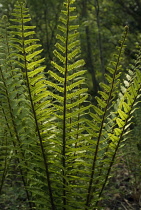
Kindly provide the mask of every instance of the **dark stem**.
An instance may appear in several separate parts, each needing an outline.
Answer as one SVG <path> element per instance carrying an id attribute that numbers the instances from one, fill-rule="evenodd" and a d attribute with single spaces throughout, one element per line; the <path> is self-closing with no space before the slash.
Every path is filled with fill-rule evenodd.
<path id="1" fill-rule="evenodd" d="M 98 154 L 99 146 L 102 133 L 102 132 L 104 125 L 106 114 L 111 100 L 113 91 L 114 89 L 114 85 L 116 77 L 117 72 L 118 70 L 118 66 L 120 61 L 121 53 L 122 55 L 122 50 L 124 46 L 124 43 L 126 39 L 127 34 L 127 30 L 126 29 L 120 49 L 115 68 L 115 72 L 114 72 L 112 84 L 108 99 L 107 98 L 106 106 L 104 110 L 104 114 L 103 115 L 98 137 L 96 147 L 94 154 L 93 162 L 91 170 L 91 174 L 89 183 L 87 197 L 86 202 L 86 206 L 89 207 L 91 198 L 92 190 L 93 180 L 95 172 L 96 163 Z"/>
<path id="2" fill-rule="evenodd" d="M 68 43 L 69 27 L 69 17 L 70 13 L 69 9 L 70 5 L 70 0 L 68 0 L 67 9 L 67 28 L 66 35 L 65 52 L 65 73 L 64 78 L 65 76 L 64 81 L 64 97 L 63 108 L 64 106 L 63 113 L 63 145 L 62 156 L 63 172 L 63 205 L 66 206 L 66 181 L 65 177 L 66 173 L 65 171 L 66 163 L 65 157 L 66 149 L 66 113 L 67 109 L 66 111 L 67 95 L 67 82 L 68 66 Z M 66 210 L 66 207 L 63 207 L 64 210 Z"/>
<path id="3" fill-rule="evenodd" d="M 40 133 L 40 129 L 39 127 L 37 118 L 36 113 L 34 106 L 34 105 L 31 92 L 29 81 L 28 75 L 27 62 L 28 64 L 26 57 L 27 56 L 25 50 L 26 46 L 25 45 L 24 28 L 24 24 L 23 20 L 24 20 L 22 8 L 22 4 L 21 6 L 21 17 L 22 33 L 22 44 L 24 60 L 25 72 L 26 81 L 28 90 L 29 96 L 30 101 L 33 114 L 35 122 L 37 134 L 38 134 L 41 150 L 43 158 L 45 169 L 47 182 L 48 184 L 48 188 L 51 204 L 52 210 L 55 210 L 54 200 L 53 197 L 51 183 L 50 179 L 50 175 L 48 165 L 48 161 L 47 157 L 45 153 L 45 150 L 43 145 L 43 141 Z"/>

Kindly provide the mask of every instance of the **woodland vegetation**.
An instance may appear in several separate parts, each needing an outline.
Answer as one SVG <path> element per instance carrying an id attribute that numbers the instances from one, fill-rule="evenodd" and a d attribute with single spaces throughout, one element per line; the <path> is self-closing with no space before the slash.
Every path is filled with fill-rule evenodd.
<path id="1" fill-rule="evenodd" d="M 141 110 L 140 94 L 141 88 L 141 53 L 140 49 L 141 27 L 141 0 L 119 0 L 26 0 L 0 0 L 0 11 L 1 15 L 0 26 L 0 210 L 65 210 L 130 209 L 140 210 L 141 204 Z"/>

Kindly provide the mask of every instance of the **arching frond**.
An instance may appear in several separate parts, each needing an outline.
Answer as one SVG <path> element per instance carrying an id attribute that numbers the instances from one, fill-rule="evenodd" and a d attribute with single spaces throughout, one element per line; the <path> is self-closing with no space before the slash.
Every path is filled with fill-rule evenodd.
<path id="1" fill-rule="evenodd" d="M 126 29 L 121 42 L 120 41 L 121 46 L 117 48 L 117 54 L 115 57 L 115 61 L 111 63 L 112 67 L 108 68 L 108 72 L 105 76 L 107 83 L 102 83 L 100 84 L 103 90 L 99 91 L 100 97 L 96 97 L 97 102 L 98 106 L 93 105 L 94 115 L 92 112 L 91 117 L 93 118 L 93 122 L 95 126 L 91 125 L 92 133 L 93 131 L 92 135 L 94 136 L 93 141 L 96 141 L 96 145 L 90 144 L 93 149 L 93 159 L 89 161 L 92 163 L 91 169 L 91 173 L 89 181 L 87 197 L 86 202 L 86 209 L 90 207 L 91 199 L 93 199 L 97 201 L 98 197 L 96 196 L 98 195 L 97 188 L 96 186 L 101 184 L 97 177 L 101 177 L 103 173 L 105 177 L 105 173 L 104 168 L 103 166 L 107 167 L 107 159 L 105 159 L 105 152 L 108 152 L 109 148 L 109 142 L 112 140 L 109 140 L 108 134 L 114 125 L 113 124 L 113 120 L 112 114 L 110 114 L 111 109 L 116 101 L 117 93 L 119 89 L 120 82 L 121 68 L 120 61 L 121 61 L 124 48 L 125 45 L 124 45 L 127 34 L 127 29 Z M 101 161 L 100 162 L 100 157 L 103 157 Z M 105 168 L 106 171 L 109 168 Z M 112 124 L 109 123 L 112 122 Z"/>

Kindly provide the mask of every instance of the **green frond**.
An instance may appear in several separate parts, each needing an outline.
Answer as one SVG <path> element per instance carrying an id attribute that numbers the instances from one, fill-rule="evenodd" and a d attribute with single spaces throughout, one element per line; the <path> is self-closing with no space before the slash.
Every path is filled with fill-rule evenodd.
<path id="1" fill-rule="evenodd" d="M 97 142 L 95 146 L 91 145 L 91 146 L 93 150 L 93 157 L 90 161 L 92 162 L 91 170 L 91 174 L 88 187 L 86 203 L 87 208 L 90 207 L 90 202 L 91 204 L 93 198 L 93 194 L 96 193 L 94 189 L 95 189 L 95 184 L 99 184 L 98 183 L 102 186 L 102 182 L 98 181 L 96 183 L 95 178 L 95 177 L 99 176 L 100 178 L 104 172 L 104 168 L 99 171 L 99 174 L 97 174 L 97 167 L 103 168 L 102 167 L 104 166 L 102 161 L 99 161 L 99 155 L 104 157 L 105 151 L 106 153 L 109 149 L 109 142 L 108 138 L 107 133 L 114 125 L 114 121 L 112 117 L 112 124 L 107 130 L 106 126 L 110 126 L 108 124 L 108 120 L 110 120 L 106 117 L 109 115 L 110 111 L 113 106 L 115 102 L 114 100 L 117 94 L 117 90 L 119 89 L 121 70 L 121 65 L 120 63 L 122 59 L 122 55 L 124 50 L 124 43 L 127 35 L 127 31 L 125 31 L 124 35 L 121 42 L 121 46 L 117 48 L 117 54 L 115 57 L 115 61 L 111 62 L 111 67 L 107 69 L 110 72 L 106 73 L 105 77 L 107 81 L 106 83 L 100 83 L 102 90 L 103 91 L 99 91 L 100 95 L 100 97 L 96 97 L 97 102 L 98 104 L 97 106 L 93 105 L 94 114 L 90 114 L 94 123 L 96 124 L 95 126 L 91 127 L 92 135 L 96 138 L 97 138 L 96 142 Z M 117 119 L 116 123 L 120 124 L 123 128 L 125 122 L 121 119 Z M 112 139 L 116 138 L 117 139 L 115 136 L 111 135 Z M 105 166 L 108 164 L 104 162 Z M 86 122 L 88 123 L 90 127 L 90 123 Z M 120 114 L 122 113 L 119 110 Z M 97 132 L 96 136 L 95 132 Z M 112 116 L 111 114 L 110 119 Z M 101 192 L 100 195 L 101 197 Z"/>
<path id="2" fill-rule="evenodd" d="M 74 177 L 76 177 L 77 171 L 81 170 L 80 166 L 75 159 L 83 160 L 85 156 L 86 148 L 84 149 L 83 143 L 86 139 L 82 132 L 86 132 L 86 127 L 85 122 L 83 118 L 90 106 L 83 106 L 87 98 L 87 88 L 84 88 L 85 79 L 83 77 L 86 71 L 81 69 L 85 63 L 82 59 L 77 59 L 78 55 L 81 53 L 80 48 L 80 43 L 78 38 L 79 34 L 77 31 L 79 25 L 75 25 L 74 21 L 76 21 L 76 16 L 74 15 L 75 7 L 72 6 L 72 1 L 65 0 L 65 5 L 60 18 L 60 24 L 58 27 L 58 33 L 57 38 L 58 40 L 55 46 L 54 55 L 56 57 L 56 61 L 51 61 L 55 71 L 51 70 L 50 69 L 49 74 L 54 81 L 48 81 L 48 85 L 51 87 L 51 91 L 50 95 L 54 98 L 53 102 L 53 106 L 55 110 L 54 116 L 56 117 L 54 123 L 60 130 L 55 136 L 61 146 L 58 156 L 60 156 L 62 161 L 60 166 L 63 170 L 59 172 L 62 188 L 60 184 L 58 189 L 64 206 L 70 206 L 70 209 L 73 209 L 73 202 L 76 202 L 79 207 L 79 201 L 71 201 L 70 197 L 73 198 L 74 190 L 71 189 L 78 187 L 72 185 Z M 73 170 L 67 170 L 69 167 L 69 163 L 74 162 Z M 76 189 L 76 193 L 80 194 L 80 188 Z M 71 157 L 70 153 L 75 157 Z"/>
<path id="3" fill-rule="evenodd" d="M 132 70 L 129 70 L 129 76 L 128 75 L 126 76 L 128 83 L 124 82 L 125 86 L 124 88 L 124 92 L 122 93 L 122 97 L 117 102 L 116 110 L 113 119 L 112 117 L 113 126 L 111 130 L 112 131 L 108 131 L 108 138 L 111 140 L 109 146 L 108 151 L 106 151 L 106 155 L 110 156 L 109 157 L 109 161 L 108 159 L 109 165 L 109 169 L 106 174 L 105 180 L 102 187 L 101 191 L 99 194 L 99 198 L 100 198 L 108 180 L 109 175 L 118 150 L 120 147 L 123 140 L 123 136 L 127 141 L 128 136 L 126 139 L 125 136 L 129 134 L 128 128 L 131 122 L 132 114 L 135 110 L 136 103 L 141 87 L 141 78 L 138 69 L 141 66 L 136 66 L 136 63 L 134 67 L 133 66 L 134 74 Z M 139 59 L 140 51 L 138 56 L 137 59 Z M 139 61 L 138 63 L 140 64 L 140 60 L 137 61 Z M 97 200 L 96 204 L 96 206 L 98 202 Z M 131 78 L 130 76 L 131 74 L 132 76 Z M 113 127 L 117 126 L 116 127 L 116 128 Z"/>
<path id="4" fill-rule="evenodd" d="M 7 179 L 7 164 L 9 165 L 8 168 L 9 177 L 13 166 L 11 163 L 15 160 L 18 164 L 18 168 L 21 178 L 21 182 L 23 182 L 24 189 L 26 194 L 30 209 L 31 209 L 31 202 L 32 198 L 28 190 L 26 189 L 27 185 L 27 179 L 25 179 L 28 170 L 21 169 L 20 165 L 23 164 L 25 169 L 28 163 L 24 160 L 25 154 L 25 144 L 24 144 L 28 137 L 32 139 L 35 137 L 31 130 L 34 126 L 32 123 L 29 106 L 29 102 L 26 98 L 26 88 L 24 85 L 24 81 L 20 69 L 16 67 L 15 56 L 15 51 L 12 45 L 12 37 L 10 36 L 9 25 L 4 19 L 2 20 L 6 22 L 2 22 L 1 33 L 3 34 L 4 38 L 0 40 L 0 44 L 2 52 L 4 56 L 1 60 L 0 76 L 0 80 L 4 88 L 0 89 L 0 93 L 3 97 L 1 99 L 1 104 L 2 116 L 5 122 L 4 123 L 5 126 L 3 128 L 7 137 L 2 139 L 7 141 L 6 147 L 7 153 L 5 164 L 5 168 L 3 171 L 3 176 L 1 184 L 5 182 L 3 178 Z M 30 123 L 30 130 L 28 127 L 28 123 Z M 11 160 L 9 163 L 8 159 Z"/>
<path id="5" fill-rule="evenodd" d="M 36 156 L 34 156 L 34 161 L 32 164 L 32 157 L 30 162 L 31 166 L 28 171 L 29 176 L 37 177 L 38 182 L 39 186 L 38 190 L 40 191 L 42 187 L 42 183 L 45 182 L 48 187 L 40 193 L 41 197 L 41 200 L 45 198 L 42 197 L 43 193 L 47 198 L 42 207 L 47 206 L 51 206 L 52 209 L 54 209 L 54 205 L 53 192 L 51 188 L 50 175 L 50 170 L 49 165 L 46 148 L 48 151 L 52 147 L 51 143 L 47 149 L 46 145 L 47 139 L 51 131 L 46 130 L 47 126 L 47 121 L 49 117 L 50 119 L 51 109 L 49 113 L 47 108 L 50 103 L 48 99 L 47 84 L 46 79 L 43 72 L 46 67 L 40 66 L 44 60 L 39 57 L 43 49 L 39 49 L 40 44 L 36 44 L 37 40 L 32 37 L 36 33 L 32 30 L 36 27 L 30 27 L 30 25 L 27 25 L 30 19 L 28 12 L 23 3 L 17 4 L 14 11 L 15 11 L 11 20 L 15 26 L 10 28 L 11 29 L 11 33 L 13 37 L 13 47 L 16 52 L 14 55 L 17 59 L 17 63 L 22 69 L 22 73 L 24 81 L 26 88 L 26 98 L 29 102 L 29 109 L 31 110 L 32 122 L 34 126 L 34 130 L 31 131 L 34 133 L 32 140 L 34 136 L 34 140 L 27 143 L 31 148 L 32 154 L 36 153 L 35 145 L 38 144 L 39 150 Z M 29 184 L 28 188 L 31 192 L 33 196 L 34 202 L 38 208 L 40 206 L 36 196 L 32 191 L 32 187 L 36 185 L 33 179 Z M 44 182 L 40 183 L 40 175 L 38 178 L 37 173 L 42 170 Z M 36 172 L 30 169 L 34 168 L 34 163 L 36 168 Z M 17 42 L 17 39 L 22 40 Z M 37 160 L 38 164 L 35 164 Z M 42 168 L 39 167 L 42 165 Z"/>

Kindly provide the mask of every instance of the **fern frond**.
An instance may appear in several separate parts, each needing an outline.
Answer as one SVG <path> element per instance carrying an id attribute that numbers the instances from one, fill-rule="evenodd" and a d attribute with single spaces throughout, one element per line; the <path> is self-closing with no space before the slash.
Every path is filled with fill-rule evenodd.
<path id="1" fill-rule="evenodd" d="M 98 197 L 100 198 L 106 185 L 108 181 L 108 178 L 118 150 L 123 142 L 124 141 L 128 139 L 129 127 L 131 123 L 132 115 L 136 108 L 135 109 L 137 102 L 138 104 L 138 97 L 140 97 L 141 84 L 140 65 L 140 50 L 137 56 L 137 59 L 132 67 L 132 70 L 128 70 L 128 74 L 126 76 L 126 80 L 124 80 L 124 85 L 121 86 L 121 93 L 119 94 L 119 98 L 117 101 L 117 105 L 114 106 L 116 110 L 113 119 L 112 117 L 112 122 L 113 126 L 110 133 L 109 131 L 108 133 L 109 145 L 108 149 L 105 154 L 105 155 L 108 160 L 109 164 L 105 179 L 102 187 Z M 99 204 L 97 200 L 96 205 Z"/>
<path id="2" fill-rule="evenodd" d="M 121 61 L 124 48 L 124 45 L 127 34 L 127 30 L 126 30 L 123 37 L 121 42 L 121 46 L 117 49 L 118 53 L 116 57 L 116 61 L 112 62 L 112 68 L 110 68 L 108 73 L 106 75 L 107 84 L 103 83 L 100 84 L 103 89 L 104 90 L 98 93 L 102 96 L 100 97 L 96 97 L 97 102 L 99 106 L 93 106 L 94 112 L 97 114 L 90 114 L 93 119 L 95 124 L 97 125 L 95 131 L 95 125 L 93 130 L 92 131 L 97 133 L 96 146 L 94 148 L 94 154 L 92 163 L 91 174 L 89 182 L 88 189 L 86 205 L 86 209 L 90 207 L 91 200 L 93 196 L 92 196 L 95 184 L 99 184 L 95 181 L 94 181 L 96 177 L 101 176 L 101 172 L 99 172 L 99 176 L 98 173 L 96 176 L 97 167 L 102 168 L 102 165 L 99 166 L 100 162 L 98 159 L 99 155 L 104 157 L 104 153 L 108 150 L 109 145 L 109 141 L 107 137 L 107 131 L 106 127 L 107 123 L 107 119 L 114 101 L 119 87 L 120 81 L 119 79 L 121 74 L 121 70 L 120 61 Z M 93 198 L 97 200 L 97 195 Z M 105 134 L 105 130 L 106 128 L 106 132 Z M 101 171 L 105 171 L 103 170 L 101 169 Z"/>
<path id="3" fill-rule="evenodd" d="M 0 72 L 1 88 L 0 92 L 1 96 L 1 102 L 0 104 L 3 118 L 5 122 L 4 125 L 5 125 L 4 129 L 6 134 L 7 144 L 6 148 L 8 153 L 7 152 L 6 160 L 17 159 L 18 164 L 23 164 L 27 167 L 27 163 L 24 158 L 25 154 L 24 150 L 22 146 L 22 138 L 27 139 L 28 132 L 26 133 L 25 131 L 28 126 L 25 121 L 29 119 L 30 119 L 30 115 L 28 116 L 28 102 L 25 98 L 25 87 L 21 85 L 23 81 L 21 72 L 16 66 L 13 55 L 14 50 L 12 49 L 11 42 L 11 38 L 9 30 L 9 27 L 7 22 L 6 17 L 4 17 L 2 23 L 4 23 L 1 28 L 1 32 L 3 39 L 0 40 L 0 53 L 3 54 L 0 61 L 1 66 L 0 67 Z M 28 170 L 22 170 L 19 165 L 19 169 L 27 197 L 30 209 L 32 209 L 31 196 L 28 190 L 26 189 L 27 183 L 25 178 Z M 3 178 L 6 177 L 6 161 L 5 162 L 5 168 L 3 172 Z M 24 113 L 24 117 L 28 118 L 25 120 L 22 115 L 20 117 L 19 113 Z M 10 163 L 9 171 L 12 167 Z"/>
<path id="4" fill-rule="evenodd" d="M 29 20 L 30 22 L 30 17 L 28 13 L 28 10 L 23 2 L 17 2 L 13 13 L 13 17 L 11 20 L 13 23 L 12 27 L 10 27 L 12 36 L 13 36 L 12 43 L 12 47 L 15 49 L 16 53 L 12 54 L 15 56 L 16 64 L 21 68 L 22 66 L 22 71 L 21 71 L 26 89 L 26 99 L 29 103 L 28 106 L 31 111 L 30 116 L 32 116 L 32 123 L 34 127 L 32 131 L 34 134 L 31 141 L 26 142 L 22 142 L 23 145 L 31 148 L 30 152 L 34 160 L 34 164 L 30 161 L 31 166 L 29 168 L 27 165 L 28 170 L 29 184 L 28 190 L 30 190 L 34 199 L 34 203 L 36 203 L 37 209 L 42 208 L 43 210 L 47 206 L 54 210 L 55 208 L 54 201 L 52 193 L 50 177 L 49 164 L 47 152 L 52 145 L 48 144 L 48 149 L 46 146 L 47 142 L 50 132 L 47 128 L 48 126 L 46 122 L 50 115 L 48 108 L 50 102 L 47 100 L 48 96 L 46 89 L 47 85 L 45 77 L 43 73 L 45 67 L 41 67 L 41 63 L 45 60 L 40 58 L 40 53 L 43 51 L 39 49 L 40 45 L 36 43 L 38 41 L 33 38 L 34 33 L 32 26 L 28 25 Z M 36 192 L 35 194 L 34 188 L 35 182 L 29 177 L 35 177 L 38 181 L 39 191 L 41 191 L 40 195 L 41 195 L 42 205 L 38 202 Z M 43 175 L 42 182 L 40 182 L 40 175 L 37 175 L 37 171 L 42 171 Z M 47 182 L 47 188 L 41 189 L 45 182 Z M 42 196 L 43 194 L 46 195 L 46 203 Z M 27 159 L 28 157 L 28 151 L 27 153 Z M 36 151 L 38 147 L 38 152 Z"/>
<path id="5" fill-rule="evenodd" d="M 110 155 L 111 155 L 110 150 L 114 151 L 112 156 L 111 157 L 111 161 L 109 161 L 109 169 L 107 172 L 106 177 L 104 182 L 100 193 L 99 196 L 100 197 L 108 180 L 108 177 L 109 175 L 113 164 L 118 150 L 120 146 L 123 139 L 123 137 L 127 140 L 128 136 L 126 139 L 125 136 L 129 134 L 128 128 L 131 123 L 131 119 L 132 115 L 135 110 L 135 105 L 136 107 L 138 97 L 140 97 L 141 83 L 141 77 L 140 70 L 136 70 L 135 77 L 128 88 L 127 88 L 125 93 L 123 95 L 122 99 L 118 105 L 117 115 L 115 118 L 115 123 L 117 126 L 117 128 L 114 128 L 112 134 L 109 133 L 109 138 L 111 141 L 111 143 L 109 145 L 109 151 L 105 154 Z"/>
<path id="6" fill-rule="evenodd" d="M 77 164 L 79 159 L 83 162 L 85 156 L 86 146 L 84 142 L 85 138 L 86 127 L 85 122 L 83 119 L 85 114 L 90 107 L 84 105 L 87 99 L 87 88 L 84 87 L 85 80 L 83 78 L 86 71 L 79 69 L 84 66 L 84 61 L 81 59 L 79 59 L 80 51 L 80 44 L 78 38 L 79 33 L 77 31 L 79 25 L 75 25 L 74 20 L 76 21 L 76 16 L 72 13 L 76 10 L 72 5 L 75 1 L 66 0 L 65 5 L 62 11 L 60 19 L 60 24 L 58 28 L 58 33 L 57 37 L 58 41 L 55 46 L 54 54 L 56 58 L 56 61 L 51 61 L 55 71 L 51 70 L 50 69 L 49 73 L 53 80 L 53 82 L 49 81 L 48 84 L 52 89 L 53 93 L 49 94 L 53 97 L 53 106 L 55 110 L 54 115 L 56 117 L 55 124 L 58 128 L 58 132 L 54 141 L 58 138 L 58 142 L 55 147 L 61 148 L 57 156 L 61 161 L 61 165 L 56 161 L 56 167 L 60 166 L 59 167 L 60 180 L 62 180 L 57 188 L 60 193 L 63 203 L 64 209 L 68 208 L 73 209 L 75 205 L 82 207 L 80 204 L 80 198 L 78 202 L 74 198 L 74 191 L 76 191 L 76 195 L 82 197 L 80 188 L 76 190 L 76 186 L 79 179 L 77 176 L 77 171 L 81 172 L 81 164 Z"/>

